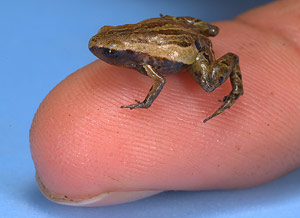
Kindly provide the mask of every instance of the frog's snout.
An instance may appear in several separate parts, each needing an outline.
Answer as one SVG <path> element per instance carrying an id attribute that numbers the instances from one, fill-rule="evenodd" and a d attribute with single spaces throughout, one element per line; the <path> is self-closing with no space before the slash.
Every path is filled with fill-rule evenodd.
<path id="1" fill-rule="evenodd" d="M 88 46 L 90 50 L 92 47 L 95 47 L 97 41 L 96 36 L 93 36 L 89 41 Z"/>
<path id="2" fill-rule="evenodd" d="M 98 47 L 90 43 L 89 44 L 89 49 L 96 57 L 101 58 L 99 55 L 101 54 L 101 53 L 98 48 Z"/>

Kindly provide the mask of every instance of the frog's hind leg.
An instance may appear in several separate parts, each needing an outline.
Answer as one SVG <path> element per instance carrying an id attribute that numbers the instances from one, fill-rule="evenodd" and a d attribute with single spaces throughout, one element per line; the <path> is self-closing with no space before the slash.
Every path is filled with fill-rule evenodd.
<path id="1" fill-rule="evenodd" d="M 190 24 L 197 28 L 200 33 L 208 37 L 212 37 L 217 35 L 219 32 L 219 28 L 216 26 L 208 23 L 202 20 L 195 18 L 186 16 L 184 17 L 177 17 L 165 15 L 160 14 L 160 17 L 163 18 L 186 23 L 186 24 Z"/>
<path id="2" fill-rule="evenodd" d="M 213 71 L 216 68 L 221 70 L 218 76 L 218 78 L 219 82 L 215 88 L 222 84 L 225 80 L 224 79 L 224 75 L 226 79 L 226 71 L 227 73 L 230 68 L 230 75 L 229 75 L 232 88 L 232 90 L 229 95 L 224 97 L 223 100 L 224 103 L 214 113 L 203 121 L 204 123 L 223 112 L 225 110 L 230 108 L 235 102 L 239 97 L 241 95 L 243 95 L 243 91 L 242 78 L 240 69 L 238 56 L 232 53 L 228 53 L 216 61 L 213 67 Z"/>
<path id="3" fill-rule="evenodd" d="M 121 106 L 121 108 L 128 108 L 132 109 L 141 108 L 149 108 L 153 102 L 157 97 L 161 91 L 166 81 L 164 77 L 155 71 L 152 66 L 148 64 L 144 64 L 142 69 L 141 70 L 148 76 L 154 80 L 154 83 L 151 88 L 144 101 L 142 102 L 135 100 L 137 103 L 138 104 L 134 104 L 125 106 Z"/>
<path id="4" fill-rule="evenodd" d="M 210 64 L 205 52 L 200 52 L 198 55 L 198 61 L 192 66 L 191 73 L 195 81 L 200 84 L 203 89 L 208 92 L 212 91 L 226 81 L 229 76 L 231 82 L 232 90 L 229 95 L 224 97 L 222 106 L 210 116 L 203 121 L 204 123 L 216 116 L 220 114 L 225 110 L 230 108 L 235 102 L 239 97 L 241 95 L 243 95 L 243 88 L 238 56 L 232 53 L 228 53 L 223 56 Z"/>

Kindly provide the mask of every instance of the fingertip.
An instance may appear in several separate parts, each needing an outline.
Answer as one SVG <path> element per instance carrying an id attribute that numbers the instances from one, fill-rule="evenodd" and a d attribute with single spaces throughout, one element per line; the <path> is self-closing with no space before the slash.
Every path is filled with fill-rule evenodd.
<path id="1" fill-rule="evenodd" d="M 139 134 L 134 135 L 141 127 L 135 126 L 130 114 L 116 106 L 121 104 L 122 99 L 126 102 L 126 94 L 120 96 L 118 89 L 122 89 L 120 83 L 126 83 L 129 76 L 121 76 L 127 69 L 117 68 L 97 61 L 74 73 L 54 88 L 42 102 L 34 118 L 30 133 L 30 140 L 32 156 L 38 174 L 37 181 L 42 192 L 52 200 L 66 203 L 63 196 L 68 196 L 67 201 L 76 201 L 80 199 L 80 205 L 86 205 L 95 204 L 95 200 L 100 205 L 130 201 L 158 193 L 160 189 L 146 185 L 152 181 L 145 181 L 144 176 L 145 172 L 139 168 L 144 166 L 146 172 L 150 161 L 148 155 L 142 155 L 142 158 L 138 158 L 137 150 L 126 151 L 126 149 L 136 138 L 140 139 Z M 105 196 L 105 202 L 102 193 L 111 193 Z M 134 79 L 140 79 L 135 74 Z M 139 119 L 140 115 L 134 118 Z"/>

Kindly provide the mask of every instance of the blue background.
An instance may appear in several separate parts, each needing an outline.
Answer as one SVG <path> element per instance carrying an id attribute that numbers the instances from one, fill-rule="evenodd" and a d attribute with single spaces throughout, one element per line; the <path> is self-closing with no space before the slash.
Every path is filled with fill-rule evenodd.
<path id="1" fill-rule="evenodd" d="M 38 190 L 34 177 L 35 170 L 30 155 L 28 134 L 33 116 L 40 103 L 49 91 L 69 74 L 96 59 L 88 50 L 87 45 L 89 39 L 103 25 L 117 25 L 127 23 L 135 23 L 145 18 L 156 17 L 161 13 L 179 16 L 189 15 L 209 21 L 229 19 L 248 9 L 270 1 L 266 0 L 252 1 L 231 0 L 227 1 L 221 0 L 209 1 L 205 0 L 191 1 L 187 0 L 183 1 L 179 0 L 125 1 L 120 0 L 108 1 L 95 0 L 85 1 L 81 0 L 67 1 L 57 0 L 47 1 L 31 0 L 21 1 L 1 1 L 0 6 L 0 141 L 0 217 L 103 217 L 113 218 L 118 217 L 156 218 L 197 217 L 300 217 L 300 170 L 295 171 L 269 184 L 245 190 L 182 192 L 168 192 L 136 202 L 115 206 L 99 208 L 77 208 L 55 204 L 44 198 Z"/>

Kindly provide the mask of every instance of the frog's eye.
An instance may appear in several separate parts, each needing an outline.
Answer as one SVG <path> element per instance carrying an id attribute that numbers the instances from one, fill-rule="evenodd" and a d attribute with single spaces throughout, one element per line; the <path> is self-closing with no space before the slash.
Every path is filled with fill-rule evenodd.
<path id="1" fill-rule="evenodd" d="M 103 51 L 103 52 L 105 56 L 114 57 L 118 57 L 120 54 L 121 53 L 115 50 L 111 49 L 109 49 L 105 48 Z"/>

